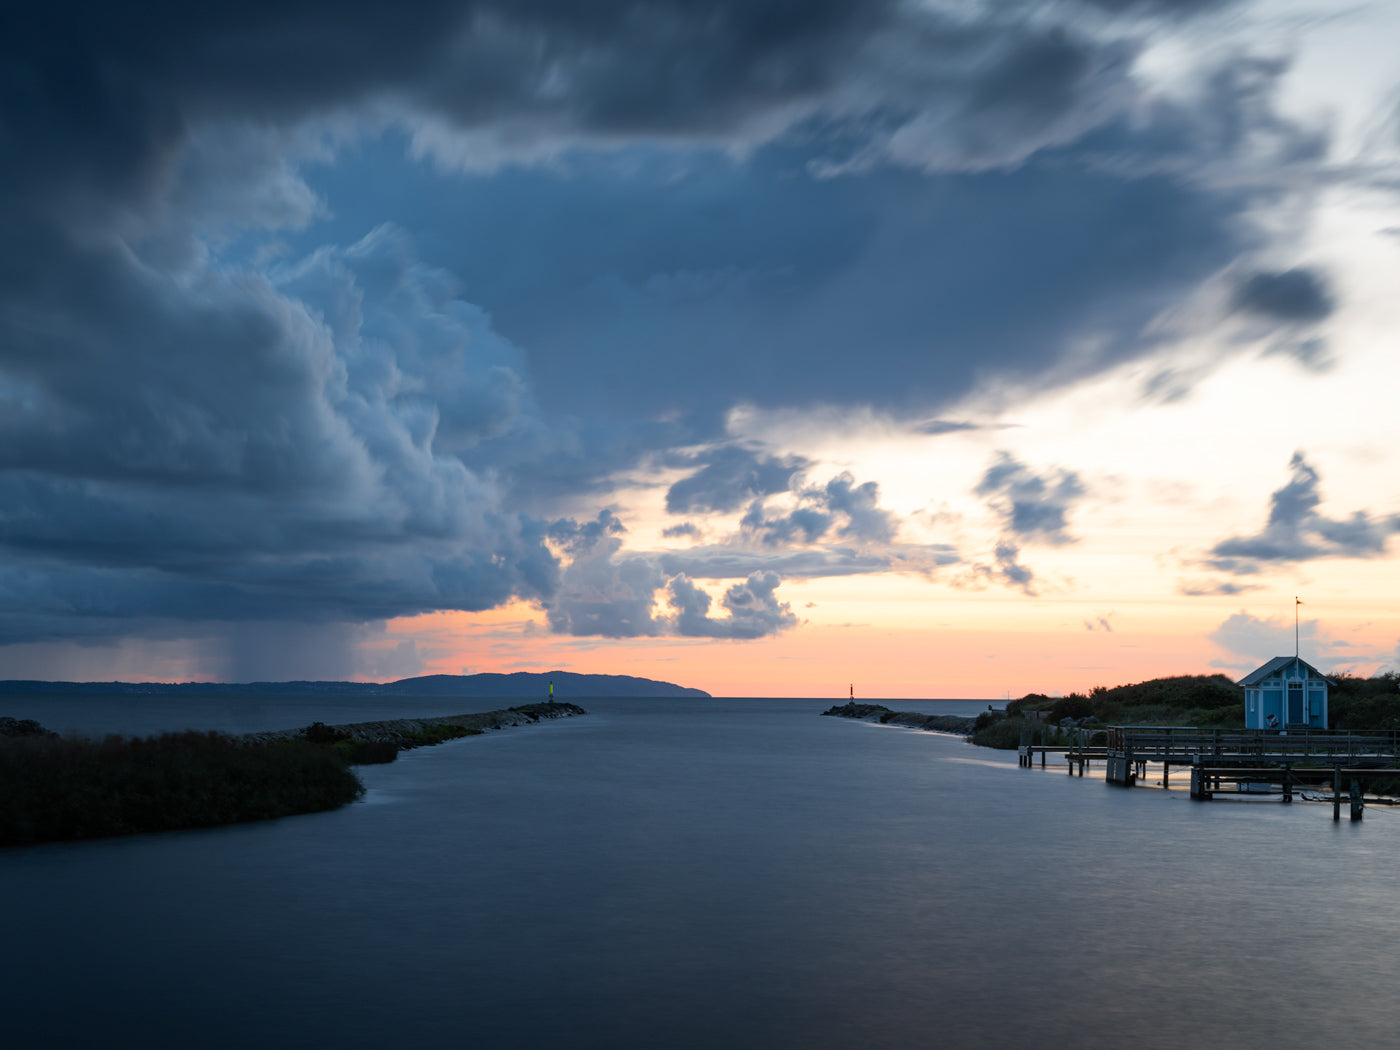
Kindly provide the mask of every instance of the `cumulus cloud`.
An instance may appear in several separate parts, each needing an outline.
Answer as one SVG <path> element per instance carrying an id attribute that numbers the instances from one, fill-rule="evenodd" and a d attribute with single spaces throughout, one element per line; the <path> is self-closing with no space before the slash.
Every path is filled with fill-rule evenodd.
<path id="1" fill-rule="evenodd" d="M 112 243 L 95 250 L 48 246 L 89 277 L 85 307 L 65 325 L 17 323 L 21 315 L 51 319 L 66 315 L 65 289 L 37 280 L 20 303 L 13 285 L 0 292 L 7 333 L 0 361 L 0 546 L 12 555 L 0 573 L 0 640 L 9 642 L 127 630 L 142 620 L 364 622 L 436 609 L 486 610 L 514 596 L 540 598 L 552 592 L 559 571 L 539 523 L 510 509 L 501 483 L 454 454 L 506 434 L 533 412 L 518 350 L 494 333 L 480 312 L 455 298 L 447 275 L 417 264 L 405 237 L 382 229 L 346 250 L 326 249 L 266 276 L 203 270 L 194 288 L 141 264 Z"/>
<path id="2" fill-rule="evenodd" d="M 1289 465 L 1291 476 L 1288 482 L 1271 495 L 1268 519 L 1262 531 L 1251 536 L 1232 537 L 1221 541 L 1211 549 L 1207 564 L 1218 570 L 1237 575 L 1253 575 L 1269 564 L 1292 563 L 1330 557 L 1364 558 L 1382 555 L 1391 535 L 1400 530 L 1400 516 L 1373 517 L 1368 511 L 1359 510 L 1344 518 L 1334 519 L 1321 514 L 1318 509 L 1322 502 L 1319 474 L 1299 451 L 1294 453 Z"/>
<path id="3" fill-rule="evenodd" d="M 548 605 L 548 623 L 553 632 L 577 636 L 600 636 L 618 638 L 655 636 L 662 633 L 662 626 L 654 617 L 657 591 L 665 582 L 648 559 L 627 556 L 614 560 L 622 546 L 621 534 L 626 530 L 610 511 L 603 511 L 596 520 L 580 526 L 572 521 L 555 522 L 550 529 L 550 537 L 564 546 L 570 557 L 557 591 Z"/>
<path id="4" fill-rule="evenodd" d="M 731 585 L 720 602 L 729 615 L 715 619 L 708 615 L 712 599 L 683 574 L 673 577 L 667 584 L 668 599 L 675 612 L 673 623 L 675 631 L 682 636 L 739 639 L 753 639 L 767 636 L 797 625 L 799 621 L 788 603 L 777 601 L 776 590 L 781 580 L 775 572 L 753 573 L 744 583 Z"/>
<path id="5" fill-rule="evenodd" d="M 1293 625 L 1278 618 L 1262 619 L 1241 610 L 1226 619 L 1206 637 L 1232 654 L 1243 657 L 1257 665 L 1286 652 L 1291 648 Z M 1317 631 L 1315 622 L 1299 623 L 1299 636 L 1311 640 Z"/>
<path id="6" fill-rule="evenodd" d="M 728 512 L 750 500 L 788 491 L 794 476 L 809 466 L 807 461 L 799 456 L 768 457 L 741 446 L 729 444 L 688 458 L 689 464 L 698 465 L 698 469 L 672 485 L 666 495 L 666 508 L 669 513 L 680 514 L 701 511 Z"/>
<path id="7" fill-rule="evenodd" d="M 1014 543 L 1003 539 L 993 548 L 991 561 L 974 561 L 950 581 L 954 587 L 979 590 L 991 585 L 999 585 L 1018 590 L 1029 597 L 1035 597 L 1038 592 L 1035 586 L 1036 574 L 1032 569 L 1020 562 L 1021 548 Z"/>
<path id="8" fill-rule="evenodd" d="M 583 526 L 569 519 L 554 522 L 549 537 L 566 551 L 569 558 L 557 593 L 546 607 L 551 630 L 568 635 L 625 638 L 671 635 L 752 640 L 785 631 L 799 622 L 787 603 L 778 601 L 776 592 L 782 577 L 774 571 L 752 572 L 744 582 L 731 585 L 720 600 L 726 616 L 710 617 L 711 597 L 684 573 L 667 568 L 664 559 L 646 554 L 621 554 L 623 525 L 607 510 Z M 663 616 L 657 608 L 658 594 L 662 589 L 675 614 Z"/>
<path id="9" fill-rule="evenodd" d="M 1001 517 L 1003 527 L 1009 534 L 1023 541 L 1036 541 L 1058 546 L 1075 541 L 1068 531 L 1068 518 L 1073 508 L 1086 494 L 1086 489 L 1076 473 L 1059 468 L 1039 474 L 1003 450 L 984 474 L 974 491 L 976 495 L 986 498 L 989 506 Z"/>
<path id="10" fill-rule="evenodd" d="M 895 515 L 879 506 L 879 486 L 875 481 L 856 484 L 854 476 L 847 472 L 842 472 L 828 481 L 824 487 L 802 486 L 797 493 L 798 506 L 770 517 L 762 499 L 754 499 L 741 522 L 741 532 L 767 546 L 787 546 L 795 543 L 812 544 L 831 534 L 837 539 L 863 543 L 890 544 L 894 539 L 898 526 Z"/>
<path id="11" fill-rule="evenodd" d="M 993 551 L 991 563 L 975 563 L 956 580 L 959 586 L 981 587 L 994 583 L 1017 589 L 1029 596 L 1037 595 L 1035 571 L 1020 561 L 1023 544 L 1037 542 L 1059 547 L 1076 541 L 1069 531 L 1069 515 L 1088 492 L 1077 473 L 1056 467 L 1040 474 L 1007 452 L 1000 450 L 973 490 L 999 518 L 1002 534 Z"/>

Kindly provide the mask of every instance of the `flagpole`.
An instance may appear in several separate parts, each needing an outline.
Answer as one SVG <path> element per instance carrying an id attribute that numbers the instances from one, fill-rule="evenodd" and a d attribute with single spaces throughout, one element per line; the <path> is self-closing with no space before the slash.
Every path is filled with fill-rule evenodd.
<path id="1" fill-rule="evenodd" d="M 1299 626 L 1299 612 L 1298 608 L 1302 603 L 1301 599 L 1295 596 L 1295 660 L 1300 657 Z"/>

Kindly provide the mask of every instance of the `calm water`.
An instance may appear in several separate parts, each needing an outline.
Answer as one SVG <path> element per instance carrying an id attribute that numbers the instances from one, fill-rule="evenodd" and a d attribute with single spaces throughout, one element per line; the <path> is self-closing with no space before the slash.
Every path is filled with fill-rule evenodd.
<path id="1" fill-rule="evenodd" d="M 1362 824 L 1332 824 L 1329 805 L 1189 801 L 1184 791 L 1124 790 L 1050 771 L 1017 769 L 1014 756 L 974 749 L 955 738 L 816 717 L 831 701 L 587 701 L 590 716 L 454 742 L 364 770 L 368 800 L 336 812 L 231 828 L 0 852 L 0 898 L 6 903 L 0 993 L 7 1047 L 654 1047 L 781 1048 L 1233 1045 L 1237 1048 L 1388 1043 L 1399 1019 L 1388 992 L 1400 974 L 1400 888 L 1393 878 L 1400 814 L 1373 807 Z M 130 732 L 162 727 L 150 709 L 128 726 Z M 90 719 L 69 699 L 75 729 Z M 66 725 L 32 706 L 19 713 Z M 231 717 L 213 701 L 207 719 Z"/>

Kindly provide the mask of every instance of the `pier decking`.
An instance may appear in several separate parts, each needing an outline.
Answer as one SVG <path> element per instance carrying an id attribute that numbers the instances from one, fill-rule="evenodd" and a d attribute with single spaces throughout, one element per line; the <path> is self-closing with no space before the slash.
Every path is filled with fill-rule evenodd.
<path id="1" fill-rule="evenodd" d="M 1106 763 L 1106 782 L 1132 787 L 1151 764 L 1162 766 L 1161 786 L 1169 787 L 1172 766 L 1190 768 L 1191 798 L 1204 800 L 1220 793 L 1280 793 L 1284 802 L 1291 802 L 1295 790 L 1306 784 L 1331 784 L 1334 819 L 1340 819 L 1341 800 L 1347 798 L 1353 821 L 1361 818 L 1365 785 L 1368 777 L 1400 777 L 1400 733 L 1342 733 L 1294 727 L 1284 730 L 1202 731 L 1192 727 L 1109 727 L 1104 745 L 1089 746 L 1077 740 L 1067 745 L 1021 745 L 1021 765 L 1032 766 L 1037 752 L 1043 768 L 1048 753 L 1064 754 L 1068 773 L 1083 775 L 1085 766 L 1098 760 Z"/>

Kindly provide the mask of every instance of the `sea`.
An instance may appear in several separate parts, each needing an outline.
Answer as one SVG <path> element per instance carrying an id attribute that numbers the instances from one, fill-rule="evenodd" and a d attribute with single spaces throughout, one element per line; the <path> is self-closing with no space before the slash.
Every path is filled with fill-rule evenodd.
<path id="1" fill-rule="evenodd" d="M 332 812 L 222 828 L 0 850 L 0 1020 L 5 1048 L 282 1048 L 799 1048 L 1162 1047 L 1390 1046 L 1400 1015 L 1391 994 L 1400 978 L 1400 812 L 1373 806 L 1359 822 L 1333 822 L 1330 803 L 1257 798 L 1192 802 L 1184 784 L 1126 789 L 1051 767 L 1020 769 L 1014 754 L 975 748 L 958 737 L 818 716 L 833 699 L 584 700 L 587 716 L 509 729 L 405 753 L 393 764 L 361 768 L 365 800 Z M 218 698 L 59 696 L 0 700 L 0 712 L 91 735 L 205 727 L 233 731 L 479 710 L 520 702 L 442 698 Z M 891 706 L 930 714 L 977 714 L 987 701 L 892 701 Z"/>

